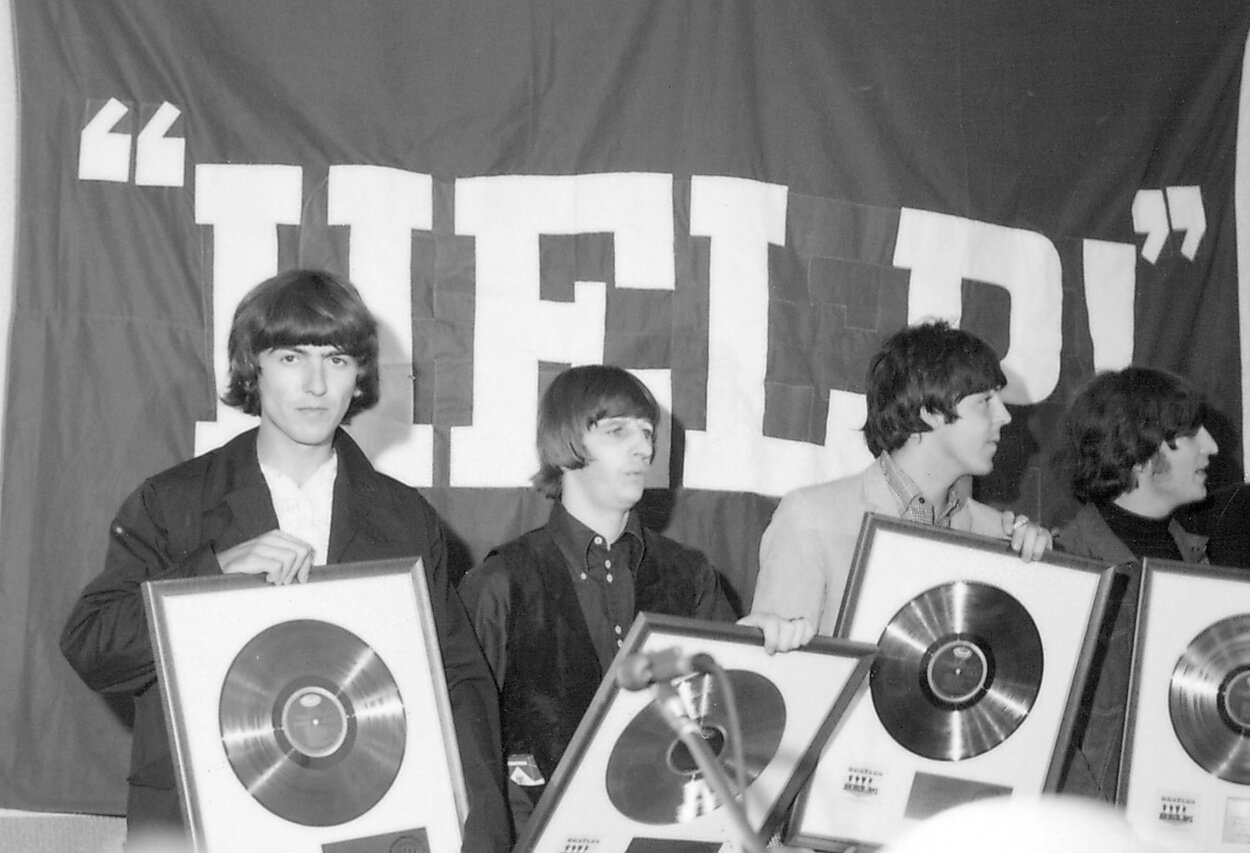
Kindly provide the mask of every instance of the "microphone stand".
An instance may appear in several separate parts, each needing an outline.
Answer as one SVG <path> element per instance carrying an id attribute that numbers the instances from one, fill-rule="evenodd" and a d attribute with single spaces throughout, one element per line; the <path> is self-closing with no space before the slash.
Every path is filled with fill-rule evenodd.
<path id="1" fill-rule="evenodd" d="M 701 728 L 685 714 L 684 705 L 671 683 L 657 681 L 650 687 L 654 703 L 667 724 L 685 745 L 706 779 L 710 782 L 716 795 L 726 809 L 747 853 L 766 853 L 766 846 L 749 824 L 743 807 L 736 799 L 721 765 L 703 737 Z"/>

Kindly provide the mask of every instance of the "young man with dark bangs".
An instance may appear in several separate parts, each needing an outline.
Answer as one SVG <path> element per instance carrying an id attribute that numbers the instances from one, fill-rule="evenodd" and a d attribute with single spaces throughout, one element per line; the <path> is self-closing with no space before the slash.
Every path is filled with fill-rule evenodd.
<path id="1" fill-rule="evenodd" d="M 808 619 L 821 634 L 833 634 L 864 515 L 871 512 L 1008 540 L 1025 561 L 1039 558 L 1050 545 L 1050 533 L 1024 516 L 996 510 L 971 498 L 971 477 L 990 473 L 1002 428 L 1012 420 L 999 394 L 1007 382 L 995 353 L 983 340 L 938 320 L 906 328 L 893 335 L 872 360 L 868 374 L 865 437 L 875 460 L 859 474 L 792 491 L 783 498 L 762 538 L 753 610 Z"/>
<path id="2" fill-rule="evenodd" d="M 228 342 L 230 378 L 223 401 L 261 419 L 258 427 L 205 454 L 148 479 L 125 501 L 112 524 L 104 571 L 85 588 L 62 633 L 61 646 L 67 659 L 88 685 L 100 692 L 134 696 L 135 714 L 127 819 L 131 841 L 153 832 L 179 831 L 182 823 L 169 744 L 140 590 L 144 581 L 239 573 L 263 575 L 273 585 L 306 581 L 313 565 L 403 557 L 423 557 L 470 804 L 463 846 L 464 851 L 507 851 L 511 841 L 503 790 L 495 688 L 459 598 L 449 585 L 444 541 L 435 512 L 416 490 L 378 472 L 340 426 L 379 400 L 377 324 L 353 285 L 335 274 L 295 269 L 266 280 L 245 296 L 235 312 Z"/>
<path id="3" fill-rule="evenodd" d="M 533 479 L 536 489 L 554 502 L 547 524 L 497 548 L 465 576 L 459 587 L 500 690 L 504 749 L 510 769 L 509 797 L 518 831 L 523 828 L 635 618 L 642 611 L 723 621 L 738 618 L 705 555 L 643 527 L 635 510 L 653 457 L 659 408 L 649 390 L 633 375 L 617 367 L 593 365 L 568 369 L 554 379 L 540 402 L 537 441 L 541 467 Z M 766 651 L 786 651 L 808 642 L 814 631 L 804 620 L 788 621 L 757 613 L 740 622 L 762 629 Z"/>
<path id="4" fill-rule="evenodd" d="M 1206 562 L 1206 538 L 1189 532 L 1173 517 L 1178 508 L 1204 500 L 1207 494 L 1206 475 L 1210 459 L 1219 448 L 1204 425 L 1207 410 L 1199 393 L 1184 379 L 1157 369 L 1133 367 L 1098 375 L 1076 395 L 1067 413 L 1060 464 L 1070 472 L 1072 492 L 1082 504 L 1075 517 L 1056 532 L 1055 547 L 1076 555 L 1118 564 L 1075 733 L 1077 746 L 1061 783 L 1060 791 L 1113 802 L 1116 795 L 1141 575 L 1141 562 L 1145 557 L 1187 562 Z"/>

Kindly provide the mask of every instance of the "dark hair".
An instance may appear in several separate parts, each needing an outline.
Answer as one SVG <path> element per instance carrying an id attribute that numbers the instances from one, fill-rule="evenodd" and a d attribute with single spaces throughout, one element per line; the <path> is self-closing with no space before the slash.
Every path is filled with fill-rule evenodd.
<path id="1" fill-rule="evenodd" d="M 1070 468 L 1073 494 L 1083 502 L 1106 502 L 1132 490 L 1137 485 L 1133 469 L 1155 457 L 1164 442 L 1174 448 L 1177 437 L 1197 434 L 1206 417 L 1205 405 L 1198 391 L 1185 379 L 1167 372 L 1150 368 L 1130 367 L 1119 371 L 1099 374 L 1078 392 L 1065 415 L 1064 442 L 1061 457 Z"/>
<path id="2" fill-rule="evenodd" d="M 1003 387 L 1006 381 L 997 356 L 987 343 L 969 332 L 952 328 L 943 320 L 904 328 L 889 338 L 871 362 L 867 380 L 867 415 L 864 432 L 869 449 L 874 456 L 900 448 L 912 434 L 931 431 L 920 415 L 924 410 L 943 415 L 948 423 L 956 420 L 956 406 L 965 396 Z"/>
<path id="3" fill-rule="evenodd" d="M 356 390 L 342 423 L 377 403 L 379 392 L 378 345 L 376 322 L 354 286 L 346 279 L 331 272 L 299 269 L 283 272 L 259 284 L 243 297 L 235 311 L 228 340 L 229 380 L 222 401 L 250 415 L 260 415 L 260 402 L 257 384 L 259 355 L 269 349 L 301 345 L 334 346 L 356 359 L 360 367 Z"/>
<path id="4" fill-rule="evenodd" d="M 546 390 L 539 405 L 537 439 L 540 468 L 532 479 L 535 488 L 548 498 L 557 499 L 561 496 L 563 471 L 581 469 L 589 462 L 583 440 L 585 432 L 602 419 L 617 417 L 637 417 L 658 425 L 659 407 L 651 393 L 641 381 L 622 368 L 604 365 L 585 365 L 571 368 L 559 373 Z"/>

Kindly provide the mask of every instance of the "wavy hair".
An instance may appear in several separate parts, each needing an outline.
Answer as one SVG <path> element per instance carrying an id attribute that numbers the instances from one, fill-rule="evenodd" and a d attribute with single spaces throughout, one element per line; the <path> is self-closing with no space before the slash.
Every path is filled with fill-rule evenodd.
<path id="1" fill-rule="evenodd" d="M 221 401 L 250 415 L 260 415 L 261 403 L 257 386 L 259 355 L 269 349 L 305 345 L 337 347 L 356 360 L 360 368 L 356 390 L 342 422 L 347 424 L 354 415 L 375 405 L 379 397 L 378 339 L 376 321 L 365 305 L 356 288 L 345 278 L 327 271 L 299 269 L 283 272 L 259 284 L 243 297 L 235 311 L 228 341 L 229 380 Z"/>
<path id="2" fill-rule="evenodd" d="M 1006 382 L 998 357 L 988 344 L 971 333 L 953 328 L 945 321 L 934 321 L 905 328 L 891 336 L 871 361 L 867 382 L 867 418 L 863 430 L 869 449 L 875 456 L 895 450 L 903 445 L 912 434 L 927 432 L 931 429 L 920 415 L 924 411 L 941 414 L 949 424 L 957 418 L 956 407 L 964 397 L 1005 386 Z"/>
<path id="3" fill-rule="evenodd" d="M 1064 442 L 1059 458 L 1070 468 L 1072 492 L 1082 502 L 1104 503 L 1132 490 L 1137 484 L 1133 468 L 1155 458 L 1164 442 L 1175 449 L 1177 437 L 1195 435 L 1206 419 L 1206 406 L 1199 392 L 1186 380 L 1172 373 L 1150 368 L 1130 367 L 1119 371 L 1099 374 L 1078 392 L 1065 415 Z"/>

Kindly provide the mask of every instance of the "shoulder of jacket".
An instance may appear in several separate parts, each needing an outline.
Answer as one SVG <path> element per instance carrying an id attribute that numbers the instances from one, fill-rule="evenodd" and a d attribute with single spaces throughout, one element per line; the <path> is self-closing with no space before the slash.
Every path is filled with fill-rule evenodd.
<path id="1" fill-rule="evenodd" d="M 668 561 L 679 561 L 684 565 L 691 564 L 697 561 L 707 562 L 707 557 L 702 551 L 694 547 L 687 545 L 651 529 L 644 528 L 644 537 L 649 551 Z"/>

